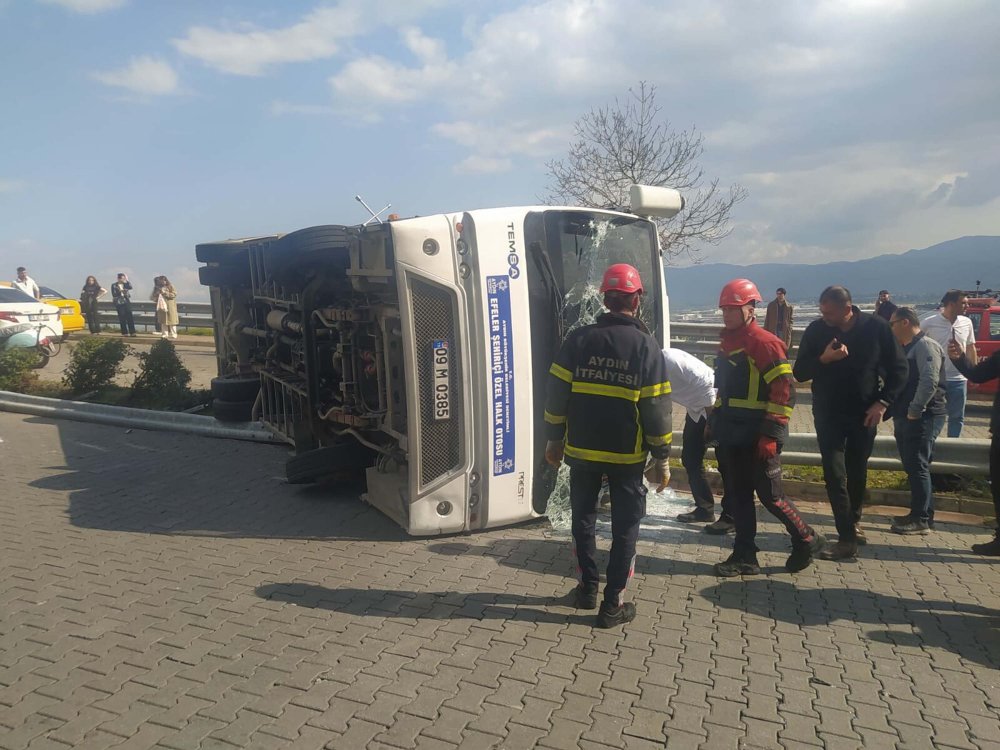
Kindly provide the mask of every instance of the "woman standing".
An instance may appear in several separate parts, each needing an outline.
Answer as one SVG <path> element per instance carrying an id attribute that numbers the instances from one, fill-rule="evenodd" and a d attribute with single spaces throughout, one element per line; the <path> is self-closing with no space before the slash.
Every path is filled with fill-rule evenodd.
<path id="1" fill-rule="evenodd" d="M 177 339 L 177 326 L 179 322 L 179 318 L 176 301 L 177 294 L 175 289 L 166 276 L 158 276 L 154 281 L 155 286 L 151 298 L 156 304 L 156 316 L 161 328 L 161 338 Z"/>
<path id="2" fill-rule="evenodd" d="M 80 299 L 81 310 L 87 321 L 90 333 L 95 334 L 100 333 L 100 328 L 97 305 L 99 298 L 107 293 L 107 290 L 102 287 L 93 275 L 87 277 L 81 292 Z"/>

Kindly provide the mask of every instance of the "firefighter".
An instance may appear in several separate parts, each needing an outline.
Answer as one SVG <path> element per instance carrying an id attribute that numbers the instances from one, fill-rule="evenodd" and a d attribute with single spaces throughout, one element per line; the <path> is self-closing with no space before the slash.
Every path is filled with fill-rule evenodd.
<path id="1" fill-rule="evenodd" d="M 624 590 L 634 571 L 635 552 L 640 522 L 646 511 L 646 488 L 643 480 L 647 454 L 652 455 L 644 475 L 661 493 L 669 481 L 668 455 L 672 436 L 670 386 L 660 346 L 636 317 L 643 289 L 638 270 L 627 264 L 614 264 L 605 271 L 600 289 L 608 312 L 599 316 L 596 322 L 569 333 L 550 369 L 544 417 L 547 431 L 546 460 L 555 467 L 565 459 L 570 468 L 570 498 L 572 513 L 572 530 L 579 580 L 573 594 L 577 608 L 597 609 L 599 582 L 596 554 L 596 524 L 598 499 L 603 475 L 607 475 L 611 497 L 612 539 L 604 597 L 595 621 L 598 628 L 611 628 L 631 621 L 635 617 L 636 605 L 624 601 Z"/>
<path id="2" fill-rule="evenodd" d="M 765 507 L 784 524 L 792 538 L 792 552 L 786 562 L 786 569 L 793 573 L 808 567 L 826 540 L 808 525 L 782 491 L 780 451 L 794 403 L 792 369 L 786 358 L 786 348 L 782 340 L 758 326 L 755 316 L 755 304 L 763 301 L 756 286 L 748 279 L 736 279 L 723 286 L 719 303 L 724 318 L 720 350 L 715 363 L 717 398 L 709 423 L 711 435 L 718 443 L 717 454 L 726 467 L 723 480 L 734 518 L 736 535 L 733 551 L 729 559 L 715 565 L 717 575 L 727 577 L 760 573 L 755 542 L 756 528 L 755 491 Z"/>

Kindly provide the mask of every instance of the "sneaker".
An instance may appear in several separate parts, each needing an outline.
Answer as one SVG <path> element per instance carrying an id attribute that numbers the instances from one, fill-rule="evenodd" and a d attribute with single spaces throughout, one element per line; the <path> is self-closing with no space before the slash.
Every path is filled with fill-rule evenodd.
<path id="1" fill-rule="evenodd" d="M 717 576 L 724 577 L 732 577 L 739 576 L 756 575 L 761 573 L 761 569 L 755 553 L 750 553 L 738 552 L 734 550 L 730 557 L 724 561 L 713 566 Z"/>
<path id="2" fill-rule="evenodd" d="M 704 532 L 714 535 L 735 534 L 735 524 L 731 516 L 726 515 L 722 515 L 715 522 L 711 523 L 704 527 Z"/>
<path id="3" fill-rule="evenodd" d="M 680 514 L 676 516 L 676 520 L 682 523 L 712 523 L 715 519 L 714 512 L 703 508 L 697 508 L 690 512 Z"/>
<path id="4" fill-rule="evenodd" d="M 895 533 L 906 535 L 926 535 L 930 533 L 930 529 L 925 521 L 906 516 L 894 520 L 890 528 Z"/>
<path id="5" fill-rule="evenodd" d="M 803 542 L 793 541 L 793 546 L 792 553 L 786 561 L 785 566 L 786 570 L 790 573 L 795 573 L 805 569 L 812 563 L 815 555 L 825 547 L 826 541 L 825 537 L 818 532 L 814 532 L 813 537 L 809 542 Z"/>
<path id="6" fill-rule="evenodd" d="M 972 552 L 980 555 L 989 556 L 995 556 L 1000 557 L 1000 537 L 995 537 L 988 542 L 973 544 L 971 548 Z"/>
<path id="7" fill-rule="evenodd" d="M 636 605 L 630 602 L 626 602 L 619 606 L 614 606 L 605 601 L 601 603 L 599 612 L 596 618 L 596 627 L 604 629 L 612 628 L 630 622 L 635 618 L 636 612 Z"/>
<path id="8" fill-rule="evenodd" d="M 834 544 L 826 547 L 817 554 L 820 559 L 835 561 L 856 558 L 858 543 L 855 541 L 839 541 Z"/>
<path id="9" fill-rule="evenodd" d="M 598 584 L 587 585 L 580 583 L 574 590 L 574 603 L 577 609 L 593 609 L 597 608 L 598 591 Z"/>
<path id="10" fill-rule="evenodd" d="M 855 524 L 856 541 L 859 546 L 863 546 L 867 544 L 867 538 L 865 533 L 858 524 Z"/>

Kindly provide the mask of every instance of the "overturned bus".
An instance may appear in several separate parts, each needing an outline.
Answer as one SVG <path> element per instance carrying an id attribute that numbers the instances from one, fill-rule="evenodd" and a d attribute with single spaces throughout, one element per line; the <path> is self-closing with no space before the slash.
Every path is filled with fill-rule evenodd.
<path id="1" fill-rule="evenodd" d="M 646 291 L 639 315 L 661 346 L 669 341 L 668 303 L 655 217 L 671 217 L 683 207 L 683 198 L 673 189 L 632 186 L 631 213 L 564 207 L 496 208 L 426 216 L 358 226 L 317 226 L 279 235 L 201 244 L 196 247 L 201 283 L 210 287 L 220 375 L 212 383 L 216 418 L 235 421 L 258 419 L 295 449 L 285 468 L 289 482 L 312 482 L 350 469 L 363 470 L 368 490 L 363 498 L 415 536 L 490 529 L 544 515 L 557 473 L 544 461 L 544 396 L 549 367 L 566 332 L 600 313 L 598 288 L 605 267 L 615 262 L 629 262 L 640 271 Z"/>

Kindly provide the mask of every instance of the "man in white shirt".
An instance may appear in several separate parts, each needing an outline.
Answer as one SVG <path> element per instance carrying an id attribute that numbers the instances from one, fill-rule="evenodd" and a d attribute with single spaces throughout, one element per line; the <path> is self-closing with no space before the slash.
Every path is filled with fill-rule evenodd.
<path id="1" fill-rule="evenodd" d="M 27 275 L 26 267 L 17 267 L 17 278 L 12 281 L 12 286 L 20 290 L 38 300 L 41 300 L 41 292 L 39 287 L 35 281 Z"/>
<path id="2" fill-rule="evenodd" d="M 947 352 L 949 341 L 954 339 L 972 365 L 978 363 L 973 323 L 964 313 L 968 310 L 968 302 L 966 293 L 957 289 L 951 289 L 943 295 L 940 311 L 929 316 L 922 320 L 920 326 L 923 332 L 938 343 Z M 947 437 L 952 438 L 961 437 L 967 394 L 967 380 L 955 367 L 951 360 L 946 358 L 946 393 L 948 424 Z M 940 433 L 943 425 L 939 419 L 935 427 L 934 440 Z"/>
<path id="3" fill-rule="evenodd" d="M 706 453 L 705 430 L 708 412 L 713 408 L 716 396 L 713 369 L 693 355 L 676 348 L 667 348 L 663 353 L 670 382 L 672 401 L 686 409 L 681 461 L 688 475 L 688 481 L 696 506 L 694 510 L 677 516 L 677 520 L 686 523 L 711 522 L 715 521 L 715 500 L 711 489 L 705 477 L 703 461 Z"/>

